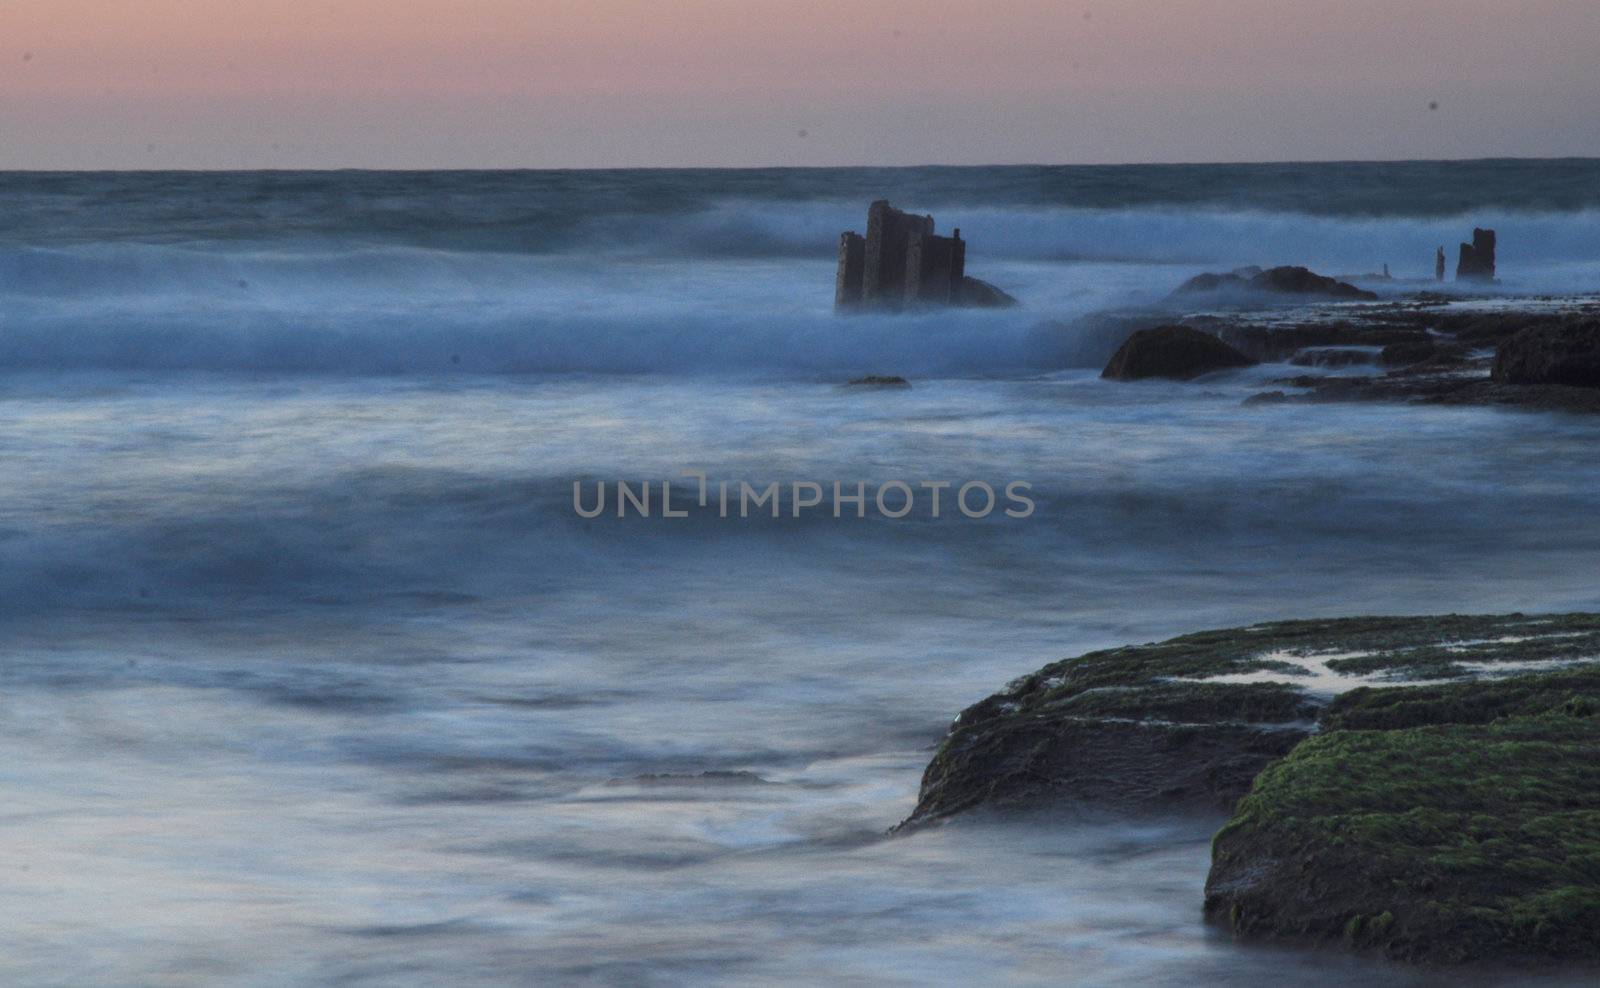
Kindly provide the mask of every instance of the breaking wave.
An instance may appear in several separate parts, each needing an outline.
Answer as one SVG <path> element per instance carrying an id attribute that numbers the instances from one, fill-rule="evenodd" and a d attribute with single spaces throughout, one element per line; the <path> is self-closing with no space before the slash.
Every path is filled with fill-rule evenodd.
<path id="1" fill-rule="evenodd" d="M 1478 185 L 1513 187 L 1520 163 L 1467 163 L 1457 166 L 1249 166 L 1250 186 L 1226 169 L 944 169 L 674 173 L 487 173 L 0 177 L 0 372 L 81 369 L 374 374 L 681 373 L 993 375 L 1054 369 L 1103 359 L 1095 314 L 1157 302 L 1192 273 L 1250 264 L 1303 264 L 1335 276 L 1392 268 L 1400 291 L 1422 286 L 1440 244 L 1449 251 L 1478 224 L 1499 230 L 1503 288 L 1509 293 L 1568 293 L 1600 290 L 1600 202 L 1584 190 L 1593 163 L 1547 163 L 1527 191 L 1486 205 L 1473 198 Z M 969 270 L 1023 298 L 1024 306 L 1005 312 L 835 318 L 831 310 L 832 264 L 838 231 L 861 226 L 865 201 L 879 193 L 935 215 L 941 229 L 961 228 L 969 243 Z M 1415 209 L 1398 212 L 1397 189 L 1413 194 Z"/>

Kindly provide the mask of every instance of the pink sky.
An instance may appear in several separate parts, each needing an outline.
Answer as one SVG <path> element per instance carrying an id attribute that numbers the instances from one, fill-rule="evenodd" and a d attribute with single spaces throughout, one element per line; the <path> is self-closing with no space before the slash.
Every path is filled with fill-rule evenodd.
<path id="1" fill-rule="evenodd" d="M 1588 0 L 990 0 L 253 0 L 8 0 L 0 4 L 0 167 L 448 167 L 956 163 L 1600 155 L 1600 3 Z"/>

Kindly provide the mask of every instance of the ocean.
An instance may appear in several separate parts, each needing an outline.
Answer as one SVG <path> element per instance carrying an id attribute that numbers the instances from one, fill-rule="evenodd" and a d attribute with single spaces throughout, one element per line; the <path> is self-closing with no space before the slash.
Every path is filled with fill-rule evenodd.
<path id="1" fill-rule="evenodd" d="M 1097 372 L 1119 340 L 1102 315 L 1156 303 L 1197 272 L 1293 262 L 1330 274 L 1393 270 L 1386 294 L 1430 290 L 1434 250 L 1495 227 L 1505 296 L 1600 292 L 1600 161 L 715 171 L 0 174 L 0 744 L 1 980 L 32 985 L 1110 983 L 1462 984 L 1354 958 L 1238 946 L 1200 920 L 1212 820 L 974 819 L 900 838 L 885 833 L 912 809 L 922 768 L 955 712 L 1049 661 L 1095 648 L 1268 619 L 1386 613 L 1600 610 L 1599 421 L 1554 413 L 1447 407 L 1242 405 L 1285 370 L 1266 366 L 1195 384 L 1101 382 Z M 883 197 L 963 231 L 970 271 L 1021 298 L 1017 309 L 839 317 L 831 311 L 836 237 Z M 1030 516 L 830 511 L 766 513 L 580 517 L 573 484 L 654 484 L 691 498 L 695 478 L 747 485 L 1028 484 Z M 865 373 L 908 376 L 909 390 L 840 388 Z"/>

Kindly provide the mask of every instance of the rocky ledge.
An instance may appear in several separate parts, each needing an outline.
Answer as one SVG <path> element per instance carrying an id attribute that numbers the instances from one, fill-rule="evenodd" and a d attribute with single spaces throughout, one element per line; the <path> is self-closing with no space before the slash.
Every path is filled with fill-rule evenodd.
<path id="1" fill-rule="evenodd" d="M 1299 375 L 1277 381 L 1300 392 L 1277 391 L 1256 396 L 1253 401 L 1296 401 L 1319 402 L 1373 401 L 1416 404 L 1497 405 L 1591 413 L 1600 411 L 1600 317 L 1588 312 L 1561 314 L 1511 312 L 1460 317 L 1435 316 L 1428 338 L 1390 342 L 1376 355 L 1379 364 L 1389 369 L 1374 375 Z"/>
<path id="2" fill-rule="evenodd" d="M 1311 305 L 1287 312 L 1271 310 L 1194 313 L 1132 333 L 1102 374 L 1115 380 L 1147 375 L 1185 378 L 1251 363 L 1287 363 L 1304 371 L 1272 380 L 1272 389 L 1251 397 L 1251 403 L 1383 402 L 1409 404 L 1508 406 L 1587 413 L 1600 412 L 1600 298 L 1497 300 L 1448 299 L 1424 294 L 1379 305 Z M 1153 374 L 1128 374 L 1134 356 L 1138 367 L 1157 368 Z M 1221 346 L 1196 341 L 1204 333 Z"/>
<path id="3" fill-rule="evenodd" d="M 1377 294 L 1327 276 L 1322 276 L 1300 266 L 1281 266 L 1265 270 L 1253 267 L 1222 274 L 1203 274 L 1190 279 L 1177 289 L 1176 295 L 1211 294 L 1238 296 L 1254 293 L 1307 296 L 1319 296 L 1332 299 L 1375 301 L 1380 298 Z"/>
<path id="4" fill-rule="evenodd" d="M 1234 814 L 1216 837 L 1205 912 L 1244 939 L 1344 944 L 1406 960 L 1600 962 L 1600 630 L 1600 614 L 1372 618 L 1282 622 L 1185 636 L 1161 643 L 1096 652 L 1049 665 L 961 713 L 926 770 L 918 805 L 898 830 L 913 830 L 972 810 L 1144 814 L 1204 810 Z"/>

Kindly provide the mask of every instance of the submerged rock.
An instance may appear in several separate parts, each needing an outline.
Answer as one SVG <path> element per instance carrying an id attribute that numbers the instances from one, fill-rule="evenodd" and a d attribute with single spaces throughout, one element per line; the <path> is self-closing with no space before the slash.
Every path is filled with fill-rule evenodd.
<path id="1" fill-rule="evenodd" d="M 854 387 L 874 387 L 907 388 L 911 386 L 909 381 L 903 377 L 892 375 L 868 375 L 848 382 L 847 386 Z"/>
<path id="2" fill-rule="evenodd" d="M 1292 326 L 1221 325 L 1217 332 L 1219 337 L 1239 351 L 1261 362 L 1292 360 L 1295 355 L 1312 348 L 1381 348 L 1396 344 L 1411 343 L 1432 345 L 1430 336 L 1425 330 L 1404 325 L 1334 322 Z"/>
<path id="3" fill-rule="evenodd" d="M 1600 319 L 1590 318 L 1522 329 L 1500 345 L 1492 370 L 1492 379 L 1499 383 L 1527 385 L 1560 385 L 1589 388 L 1600 388 Z"/>
<path id="4" fill-rule="evenodd" d="M 958 287 L 955 303 L 965 307 L 980 308 L 1009 308 L 1019 304 L 1017 299 L 999 288 L 987 282 L 971 277 L 963 277 Z"/>
<path id="5" fill-rule="evenodd" d="M 1290 363 L 1297 366 L 1310 367 L 1337 368 L 1376 364 L 1380 358 L 1380 352 L 1371 348 L 1359 347 L 1329 346 L 1331 347 L 1314 347 L 1301 350 L 1290 359 Z"/>
<path id="6" fill-rule="evenodd" d="M 1211 334 L 1187 326 L 1169 325 L 1136 331 L 1132 334 L 1115 353 L 1103 371 L 1102 377 L 1115 380 L 1134 380 L 1148 378 L 1190 379 L 1213 371 L 1250 366 L 1257 362 Z"/>

